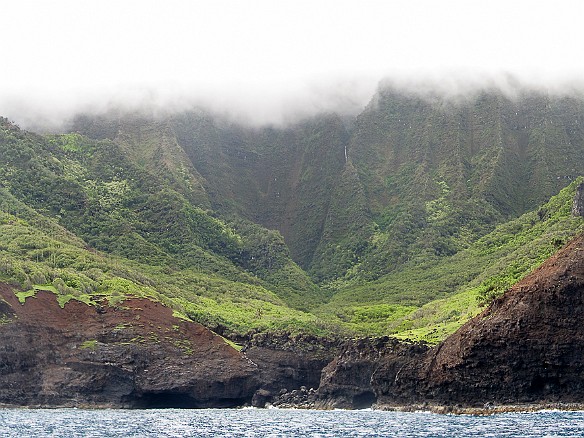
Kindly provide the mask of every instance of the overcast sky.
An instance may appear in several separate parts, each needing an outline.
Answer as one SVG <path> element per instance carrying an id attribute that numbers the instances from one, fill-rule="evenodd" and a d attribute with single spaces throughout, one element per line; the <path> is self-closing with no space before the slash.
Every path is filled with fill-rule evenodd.
<path id="1" fill-rule="evenodd" d="M 584 24 L 584 1 L 444 0 L 419 1 L 265 0 L 256 1 L 102 0 L 0 0 L 0 113 L 24 124 L 33 117 L 58 117 L 90 107 L 101 110 L 114 100 L 134 105 L 140 102 L 179 106 L 202 102 L 219 110 L 230 109 L 260 121 L 277 121 L 287 112 L 311 112 L 338 108 L 352 110 L 365 104 L 383 76 L 404 80 L 429 78 L 440 84 L 462 79 L 469 82 L 510 72 L 526 82 L 550 86 L 584 78 Z"/>

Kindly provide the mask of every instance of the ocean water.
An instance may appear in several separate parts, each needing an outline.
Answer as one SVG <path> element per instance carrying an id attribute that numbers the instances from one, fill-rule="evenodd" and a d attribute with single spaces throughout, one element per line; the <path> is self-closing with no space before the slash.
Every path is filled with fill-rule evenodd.
<path id="1" fill-rule="evenodd" d="M 476 437 L 584 437 L 584 412 L 548 411 L 532 413 L 512 413 L 487 416 L 453 415 L 443 415 L 427 413 L 408 413 L 365 410 L 359 411 L 319 411 L 272 409 L 142 410 L 19 409 L 0 409 L 0 437 L 208 437 Z"/>

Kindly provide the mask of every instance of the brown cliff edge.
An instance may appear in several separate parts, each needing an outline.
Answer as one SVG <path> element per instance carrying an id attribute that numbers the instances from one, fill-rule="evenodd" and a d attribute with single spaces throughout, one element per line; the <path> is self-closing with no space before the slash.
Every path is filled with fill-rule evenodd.
<path id="1" fill-rule="evenodd" d="M 230 346 L 219 336 L 199 324 L 181 320 L 172 316 L 172 311 L 158 303 L 143 299 L 129 299 L 114 308 L 106 305 L 96 307 L 72 300 L 61 309 L 53 293 L 41 291 L 21 305 L 9 286 L 0 284 L 0 404 L 10 406 L 68 406 L 140 408 L 145 407 L 228 407 L 243 405 L 250 397 L 258 383 L 256 379 L 257 366 Z"/>

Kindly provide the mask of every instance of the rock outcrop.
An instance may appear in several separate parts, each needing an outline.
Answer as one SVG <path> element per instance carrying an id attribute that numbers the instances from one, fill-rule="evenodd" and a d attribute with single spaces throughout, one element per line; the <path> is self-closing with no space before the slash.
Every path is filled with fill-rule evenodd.
<path id="1" fill-rule="evenodd" d="M 584 183 L 581 183 L 577 188 L 573 203 L 572 214 L 575 216 L 580 216 L 584 217 Z"/>
<path id="2" fill-rule="evenodd" d="M 259 333 L 237 341 L 246 344 L 241 353 L 226 343 L 224 339 L 201 325 L 173 317 L 171 309 L 147 299 L 129 299 L 116 306 L 91 306 L 72 300 L 61 309 L 53 293 L 40 291 L 21 305 L 10 286 L 0 283 L 0 406 L 78 406 L 140 408 L 179 407 L 232 407 L 252 404 L 261 408 L 267 404 L 298 405 L 309 397 L 313 400 L 320 381 L 322 369 L 334 358 L 339 346 L 339 340 L 300 335 Z"/>
<path id="3" fill-rule="evenodd" d="M 369 408 L 378 400 L 371 382 L 371 378 L 381 363 L 391 363 L 393 367 L 398 368 L 409 362 L 414 357 L 421 357 L 429 348 L 423 344 L 413 344 L 402 342 L 394 338 L 383 337 L 349 340 L 344 343 L 339 354 L 324 368 L 318 392 L 314 402 L 314 407 L 329 409 L 339 408 L 344 409 L 352 409 Z"/>
<path id="4" fill-rule="evenodd" d="M 391 358 L 379 367 L 372 377 L 372 385 L 378 397 L 378 403 L 385 406 L 424 405 L 484 406 L 559 402 L 566 403 L 584 403 L 584 235 L 580 235 L 535 271 L 498 298 L 484 311 L 420 359 L 411 361 L 398 369 Z"/>
<path id="5" fill-rule="evenodd" d="M 238 406 L 248 403 L 259 385 L 257 365 L 227 344 L 223 339 L 201 325 L 173 317 L 170 309 L 158 303 L 143 299 L 127 300 L 115 307 L 106 306 L 96 307 L 72 300 L 61 309 L 53 293 L 40 291 L 21 305 L 9 286 L 1 285 L 0 291 L 0 404 L 27 406 L 76 406 L 149 407 L 222 407 Z"/>
<path id="6" fill-rule="evenodd" d="M 275 334 L 259 333 L 244 341 L 246 356 L 258 366 L 258 374 L 261 384 L 254 396 L 252 402 L 253 406 L 263 407 L 267 404 L 286 405 L 303 404 L 310 391 L 319 387 L 323 368 L 333 360 L 339 350 L 340 340 L 321 338 L 309 335 L 293 335 L 285 333 Z"/>

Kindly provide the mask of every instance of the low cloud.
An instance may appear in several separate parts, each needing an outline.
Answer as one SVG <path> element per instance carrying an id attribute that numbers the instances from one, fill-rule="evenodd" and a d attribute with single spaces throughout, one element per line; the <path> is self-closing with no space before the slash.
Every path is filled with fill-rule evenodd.
<path id="1" fill-rule="evenodd" d="M 356 115 L 361 111 L 374 94 L 378 85 L 378 78 L 363 76 L 358 77 L 317 79 L 289 82 L 285 84 L 267 84 L 263 86 L 256 84 L 157 84 L 137 86 L 130 84 L 93 90 L 46 90 L 5 94 L 0 104 L 0 113 L 14 120 L 23 127 L 46 131 L 57 130 L 69 119 L 79 113 L 102 114 L 112 111 L 142 112 L 152 116 L 188 110 L 194 108 L 201 108 L 241 123 L 255 125 L 284 125 L 320 113 L 336 112 L 345 115 Z"/>
<path id="2" fill-rule="evenodd" d="M 267 125 L 283 126 L 320 113 L 337 113 L 344 116 L 357 116 L 371 100 L 378 89 L 389 87 L 428 97 L 435 97 L 457 100 L 471 98 L 481 90 L 498 90 L 511 99 L 528 89 L 556 95 L 584 95 L 584 80 L 572 77 L 535 78 L 528 76 L 508 73 L 490 74 L 478 72 L 457 72 L 396 74 L 383 76 L 368 75 L 307 80 L 285 84 L 269 84 L 264 87 L 257 85 L 236 86 L 232 84 L 199 86 L 160 84 L 156 85 L 105 87 L 99 90 L 43 91 L 5 94 L 0 104 L 0 115 L 6 116 L 25 128 L 41 132 L 55 132 L 61 130 L 71 118 L 78 114 L 105 114 L 112 111 L 121 112 L 141 112 L 154 117 L 199 108 L 212 112 L 239 123 L 256 126 Z"/>
<path id="3" fill-rule="evenodd" d="M 25 127 L 53 127 L 78 112 L 105 112 L 113 108 L 161 112 L 203 107 L 249 124 L 282 124 L 321 112 L 358 113 L 370 100 L 380 82 L 427 94 L 436 93 L 451 97 L 466 95 L 482 87 L 497 87 L 511 96 L 519 86 L 535 87 L 559 94 L 582 89 L 584 60 L 574 48 L 584 37 L 580 21 L 584 11 L 584 1 L 564 0 L 550 5 L 545 2 L 495 0 L 485 3 L 456 0 L 441 2 L 418 0 L 407 2 L 332 0 L 313 1 L 296 0 L 244 2 L 233 0 L 154 1 L 144 0 L 81 2 L 74 0 L 35 1 L 21 0 L 3 5 L 4 22 L 0 30 L 2 65 L 0 72 L 0 113 Z"/>

